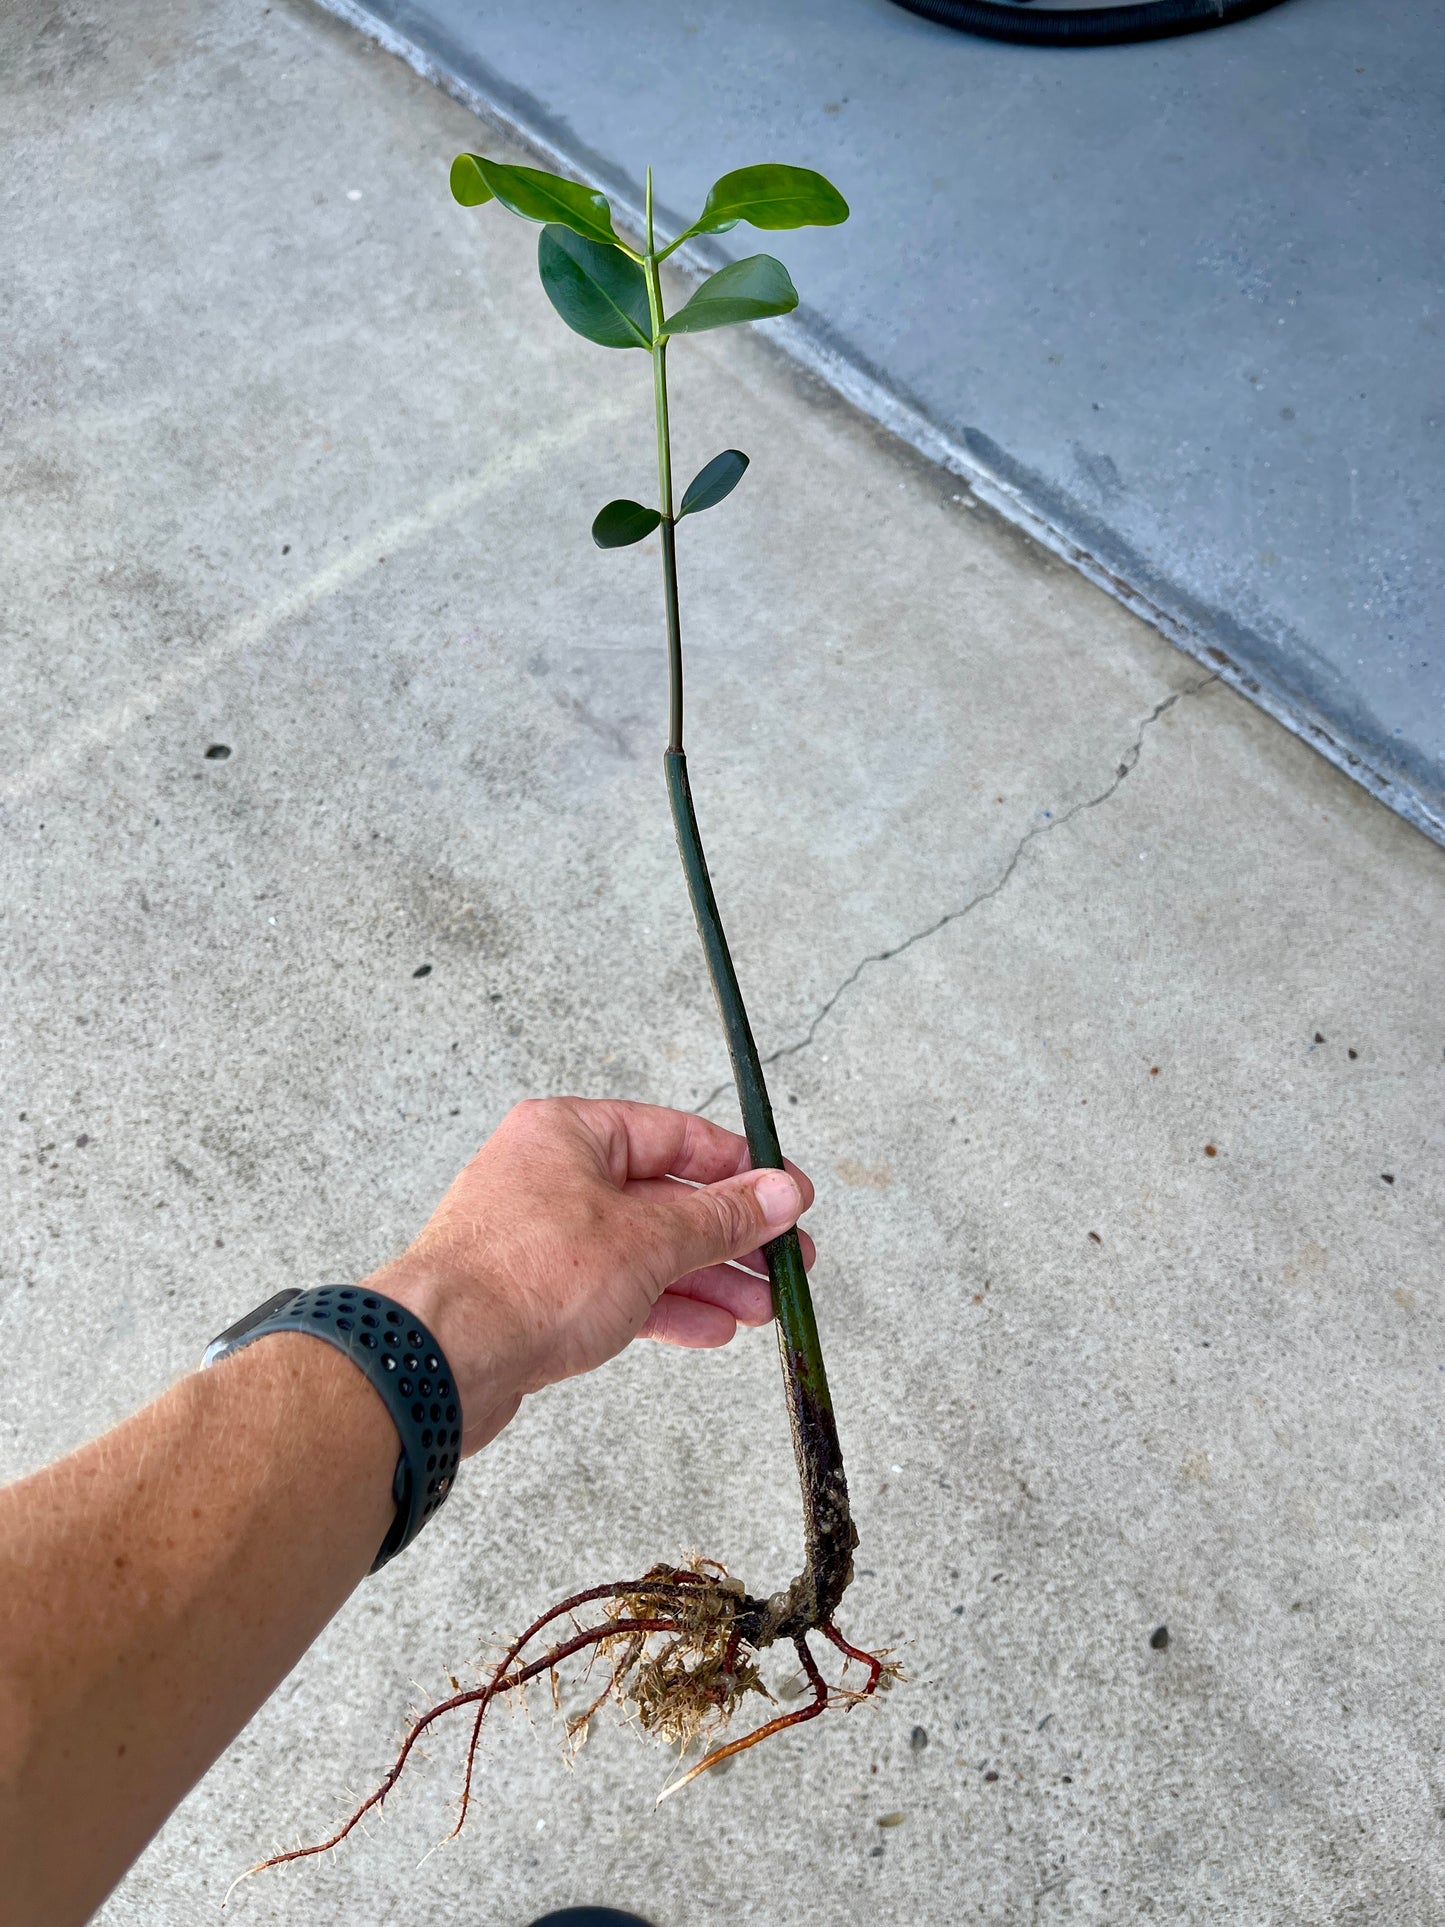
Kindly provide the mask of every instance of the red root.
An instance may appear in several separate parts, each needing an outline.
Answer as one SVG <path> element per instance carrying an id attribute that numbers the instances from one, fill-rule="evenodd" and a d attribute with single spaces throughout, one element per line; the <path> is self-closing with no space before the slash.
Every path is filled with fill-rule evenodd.
<path id="1" fill-rule="evenodd" d="M 599 1585 L 571 1595 L 540 1616 L 510 1645 L 483 1685 L 453 1694 L 413 1719 L 393 1763 L 377 1787 L 329 1838 L 274 1855 L 248 1871 L 254 1873 L 329 1852 L 346 1839 L 369 1813 L 380 1808 L 398 1781 L 421 1737 L 448 1713 L 474 1707 L 458 1816 L 448 1840 L 460 1834 L 471 1805 L 476 1757 L 485 1715 L 493 1701 L 548 1673 L 556 1684 L 557 1668 L 579 1653 L 603 1654 L 612 1660 L 608 1683 L 584 1713 L 567 1722 L 569 1734 L 576 1737 L 607 1700 L 630 1703 L 642 1727 L 684 1743 L 698 1732 L 723 1726 L 748 1692 L 770 1697 L 757 1672 L 753 1651 L 734 1620 L 744 1608 L 744 1590 L 711 1562 L 697 1561 L 691 1568 L 655 1567 L 639 1580 Z M 769 1720 L 741 1738 L 713 1748 L 658 1797 L 666 1798 L 719 1764 L 785 1730 L 815 1718 L 835 1704 L 852 1704 L 869 1697 L 898 1671 L 884 1659 L 851 1645 L 830 1622 L 816 1628 L 850 1663 L 863 1666 L 867 1676 L 860 1689 L 829 1688 L 802 1634 L 791 1640 L 813 1695 L 806 1704 Z M 600 1623 L 581 1627 L 534 1659 L 521 1663 L 526 1649 L 556 1620 L 601 1601 L 606 1615 Z"/>

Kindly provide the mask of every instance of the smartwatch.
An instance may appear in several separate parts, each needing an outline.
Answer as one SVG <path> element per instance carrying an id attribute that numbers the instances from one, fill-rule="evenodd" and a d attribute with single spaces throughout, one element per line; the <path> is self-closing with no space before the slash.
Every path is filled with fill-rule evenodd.
<path id="1" fill-rule="evenodd" d="M 202 1361 L 204 1367 L 263 1337 L 282 1332 L 304 1333 L 325 1341 L 342 1351 L 363 1372 L 382 1399 L 396 1427 L 401 1447 L 393 1482 L 395 1518 L 370 1569 L 373 1574 L 410 1544 L 451 1492 L 459 1462 L 463 1419 L 454 1379 L 440 1345 L 414 1313 L 382 1295 L 362 1287 L 283 1290 L 218 1335 L 207 1347 Z"/>

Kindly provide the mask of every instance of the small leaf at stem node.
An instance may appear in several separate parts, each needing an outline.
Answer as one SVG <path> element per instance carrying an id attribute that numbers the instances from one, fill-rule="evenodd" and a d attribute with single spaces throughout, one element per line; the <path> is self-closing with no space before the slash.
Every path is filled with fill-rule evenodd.
<path id="1" fill-rule="evenodd" d="M 617 499 L 608 503 L 596 516 L 592 525 L 592 537 L 598 547 L 606 549 L 628 546 L 643 540 L 659 526 L 662 518 L 658 510 L 627 499 Z"/>
<path id="2" fill-rule="evenodd" d="M 689 484 L 683 496 L 677 515 L 678 520 L 691 513 L 700 512 L 718 504 L 730 494 L 742 477 L 749 464 L 748 456 L 737 449 L 728 449 L 716 456 L 701 469 Z"/>

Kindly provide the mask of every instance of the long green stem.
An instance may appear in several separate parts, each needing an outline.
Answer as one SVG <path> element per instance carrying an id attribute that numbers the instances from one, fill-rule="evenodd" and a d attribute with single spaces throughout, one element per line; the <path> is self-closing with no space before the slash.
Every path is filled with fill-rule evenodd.
<path id="1" fill-rule="evenodd" d="M 683 745 L 683 673 L 675 548 L 675 526 L 666 368 L 667 339 L 662 335 L 663 313 L 658 265 L 654 236 L 652 171 L 648 167 L 646 193 L 647 257 L 644 262 L 654 345 L 652 351 L 665 607 L 667 626 L 669 706 L 668 751 L 681 752 Z"/>
<path id="2" fill-rule="evenodd" d="M 743 1629 L 756 1645 L 794 1636 L 828 1622 L 852 1576 L 852 1551 L 856 1543 L 841 1452 L 805 1267 L 796 1230 L 766 1246 L 786 1398 L 803 1501 L 805 1568 L 788 1588 L 766 1601 L 749 1599 Z M 709 876 L 694 809 L 683 748 L 683 688 L 663 312 L 653 225 L 651 169 L 647 176 L 647 254 L 644 262 L 654 343 L 652 348 L 669 673 L 669 739 L 664 761 L 671 812 L 692 905 L 726 1038 L 753 1168 L 783 1168 L 783 1160 L 766 1083 Z"/>

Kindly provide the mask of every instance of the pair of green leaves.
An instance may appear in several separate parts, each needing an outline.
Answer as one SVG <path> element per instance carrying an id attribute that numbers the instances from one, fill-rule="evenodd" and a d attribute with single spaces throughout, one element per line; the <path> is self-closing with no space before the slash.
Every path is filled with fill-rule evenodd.
<path id="1" fill-rule="evenodd" d="M 688 485 L 676 514 L 676 520 L 715 506 L 733 491 L 748 466 L 749 458 L 738 449 L 724 450 L 705 465 Z M 600 548 L 620 548 L 644 540 L 663 520 L 660 511 L 626 499 L 619 499 L 609 503 L 599 512 L 592 526 L 593 539 Z"/>
<path id="2" fill-rule="evenodd" d="M 841 223 L 849 217 L 848 204 L 826 178 L 811 170 L 776 164 L 763 164 L 730 172 L 712 185 L 701 216 L 672 245 L 673 249 L 695 233 L 724 233 L 745 220 L 759 229 L 774 230 Z M 619 246 L 608 203 L 602 193 L 540 170 L 506 165 L 464 153 L 453 162 L 450 185 L 455 199 L 464 206 L 480 205 L 493 198 L 521 217 L 544 223 L 558 223 L 591 240 Z"/>
<path id="3" fill-rule="evenodd" d="M 598 244 L 559 224 L 548 224 L 540 236 L 538 258 L 541 282 L 556 311 L 573 331 L 604 347 L 653 349 L 654 344 L 644 271 L 615 247 Z M 679 312 L 664 322 L 663 334 L 669 337 L 786 314 L 797 306 L 798 296 L 785 267 L 773 258 L 761 254 L 727 265 L 703 283 Z"/>
<path id="4" fill-rule="evenodd" d="M 616 235 L 608 202 L 602 194 L 555 175 L 463 154 L 452 163 L 452 194 L 463 205 L 476 206 L 494 198 L 515 214 L 544 224 L 539 244 L 539 268 L 544 288 L 561 318 L 576 332 L 605 347 L 651 349 L 655 346 L 645 276 L 639 261 Z M 847 218 L 847 205 L 832 185 L 814 171 L 775 164 L 734 170 L 712 186 L 702 215 L 672 246 L 698 232 L 725 232 L 745 220 L 763 229 L 835 224 Z M 782 315 L 797 307 L 798 295 L 784 266 L 770 256 L 758 255 L 730 264 L 708 278 L 678 313 L 664 322 L 660 338 Z"/>

